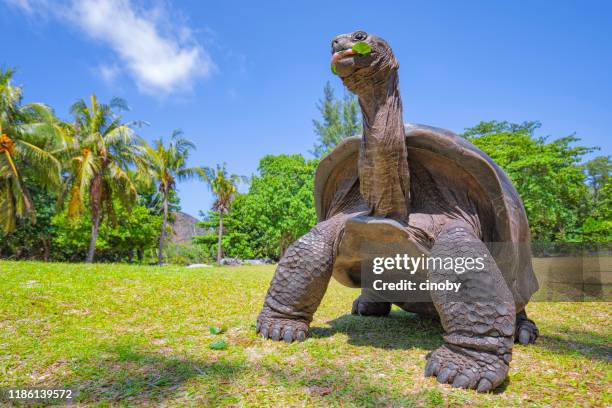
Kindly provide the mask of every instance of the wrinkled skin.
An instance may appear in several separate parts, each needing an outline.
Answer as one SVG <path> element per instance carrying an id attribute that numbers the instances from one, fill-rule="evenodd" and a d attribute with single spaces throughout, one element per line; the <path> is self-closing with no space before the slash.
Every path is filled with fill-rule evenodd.
<path id="1" fill-rule="evenodd" d="M 349 90 L 358 95 L 364 119 L 364 132 L 359 153 L 359 200 L 348 200 L 351 204 L 316 225 L 312 230 L 291 245 L 280 260 L 257 322 L 257 332 L 265 338 L 289 342 L 305 340 L 309 325 L 323 297 L 331 276 L 337 249 L 347 220 L 358 215 L 388 217 L 401 223 L 409 231 L 415 231 L 428 238 L 432 257 L 477 257 L 488 254 L 485 268 L 477 273 L 460 275 L 441 269 L 428 270 L 428 279 L 433 282 L 449 281 L 462 283 L 459 292 L 431 292 L 433 307 L 429 304 L 419 305 L 423 313 L 437 312 L 445 332 L 445 344 L 428 355 L 425 375 L 459 388 L 472 388 L 482 392 L 490 391 L 500 385 L 507 376 L 514 341 L 524 344 L 534 343 L 539 331 L 523 310 L 516 310 L 513 296 L 492 256 L 482 241 L 479 215 L 468 196 L 448 198 L 417 166 L 410 166 L 405 140 L 397 71 L 399 65 L 387 43 L 378 37 L 361 32 L 337 36 L 332 43 L 332 53 L 337 73 Z M 365 302 L 360 295 L 353 304 L 351 313 L 368 316 L 387 316 L 392 304 L 385 302 Z M 413 203 L 426 210 L 428 224 L 412 225 L 412 219 L 418 224 L 419 217 L 409 218 Z M 373 51 L 367 55 L 360 55 L 347 51 L 358 41 L 366 42 Z M 397 305 L 408 310 L 402 303 Z"/>

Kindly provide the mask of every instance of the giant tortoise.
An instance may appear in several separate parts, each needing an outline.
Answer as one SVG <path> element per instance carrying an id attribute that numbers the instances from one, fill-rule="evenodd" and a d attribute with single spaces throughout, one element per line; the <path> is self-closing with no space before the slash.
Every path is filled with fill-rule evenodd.
<path id="1" fill-rule="evenodd" d="M 332 42 L 332 62 L 334 71 L 358 98 L 363 118 L 363 136 L 346 138 L 320 162 L 315 178 L 315 196 L 318 224 L 289 247 L 281 258 L 257 322 L 257 330 L 263 337 L 290 342 L 305 339 L 314 314 L 320 303 L 332 276 L 345 285 L 360 288 L 364 256 L 362 248 L 369 243 L 399 244 L 409 254 L 445 258 L 485 256 L 484 268 L 473 273 L 459 274 L 438 265 L 424 272 L 429 282 L 449 281 L 462 283 L 458 292 L 431 290 L 427 302 L 393 302 L 409 312 L 438 314 L 445 333 L 445 344 L 429 355 L 425 374 L 456 387 L 488 391 L 500 385 L 507 376 L 514 341 L 526 344 L 535 341 L 538 334 L 535 324 L 526 317 L 525 306 L 538 287 L 531 265 L 530 233 L 525 211 L 518 194 L 507 175 L 483 152 L 464 139 L 449 131 L 422 125 L 404 125 L 397 70 L 399 65 L 391 49 L 383 39 L 362 31 L 337 36 Z M 363 293 L 354 301 L 352 313 L 383 317 L 390 312 L 392 302 L 368 300 Z"/>

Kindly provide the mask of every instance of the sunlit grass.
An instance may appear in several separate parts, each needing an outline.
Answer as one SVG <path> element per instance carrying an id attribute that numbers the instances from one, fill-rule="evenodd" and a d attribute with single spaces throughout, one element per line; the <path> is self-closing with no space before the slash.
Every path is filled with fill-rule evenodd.
<path id="1" fill-rule="evenodd" d="M 288 345 L 257 338 L 253 327 L 274 268 L 270 266 L 227 268 L 148 267 L 120 265 L 82 265 L 0 262 L 0 387 L 72 388 L 78 390 L 77 399 L 85 406 L 164 404 L 170 406 L 210 405 L 337 406 L 556 406 L 560 404 L 611 406 L 609 390 L 612 381 L 610 303 L 536 303 L 528 305 L 528 313 L 538 324 L 542 335 L 535 346 L 516 346 L 508 382 L 492 395 L 443 387 L 423 374 L 426 354 L 441 344 L 441 330 L 436 323 L 395 309 L 389 318 L 350 317 L 350 305 L 357 292 L 332 282 L 313 324 L 312 336 L 303 343 Z M 226 350 L 213 350 L 208 346 L 219 339 L 228 342 Z M 227 327 L 227 331 L 214 335 L 208 326 Z"/>

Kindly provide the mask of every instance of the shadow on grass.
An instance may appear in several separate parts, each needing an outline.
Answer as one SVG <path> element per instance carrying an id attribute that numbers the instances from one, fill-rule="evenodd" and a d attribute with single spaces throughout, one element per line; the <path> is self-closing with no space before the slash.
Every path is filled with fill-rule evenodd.
<path id="1" fill-rule="evenodd" d="M 297 384 L 308 394 L 322 406 L 334 406 L 338 404 L 345 406 L 375 407 L 384 406 L 408 406 L 431 407 L 444 406 L 446 398 L 438 388 L 430 388 L 408 393 L 403 392 L 390 384 L 380 377 L 363 376 L 347 374 L 347 371 L 337 366 L 335 370 L 320 368 L 312 368 L 308 370 L 292 370 L 270 366 L 265 366 L 266 373 L 278 384 Z"/>
<path id="2" fill-rule="evenodd" d="M 323 338 L 332 336 L 337 333 L 343 333 L 349 336 L 348 343 L 357 346 L 372 346 L 376 348 L 406 350 L 415 348 L 433 351 L 444 344 L 442 336 L 444 332 L 438 320 L 428 317 L 402 311 L 393 311 L 386 317 L 373 317 L 349 315 L 345 315 L 328 322 L 331 327 L 327 328 L 317 327 L 311 328 L 310 336 L 314 338 Z M 376 396 L 381 395 L 380 390 L 373 386 L 365 385 L 357 394 L 357 399 L 353 402 L 359 404 L 365 402 L 376 405 L 393 405 L 397 403 L 410 405 L 424 403 L 429 406 L 445 401 L 436 389 L 430 389 L 408 396 L 396 395 L 387 389 L 379 401 Z M 503 394 L 509 385 L 509 378 L 506 378 L 502 384 L 493 391 L 494 394 Z M 315 376 L 312 382 L 318 386 L 317 380 Z M 371 401 L 372 395 L 376 397 Z"/>
<path id="3" fill-rule="evenodd" d="M 332 336 L 337 333 L 343 333 L 349 336 L 349 344 L 357 346 L 371 346 L 384 349 L 406 349 L 419 348 L 429 350 L 434 350 L 443 344 L 442 336 L 443 332 L 439 322 L 430 318 L 402 311 L 392 311 L 388 317 L 372 317 L 349 315 L 345 315 L 328 322 L 331 327 L 312 327 L 309 335 L 314 338 L 323 338 Z"/>
<path id="4" fill-rule="evenodd" d="M 168 399 L 177 397 L 179 391 L 183 393 L 187 403 L 195 403 L 216 406 L 225 396 L 219 384 L 229 383 L 246 368 L 237 363 L 219 361 L 211 362 L 172 357 L 151 353 L 140 353 L 128 345 L 119 345 L 105 350 L 98 356 L 92 356 L 79 361 L 73 369 L 77 376 L 65 381 L 56 381 L 55 389 L 73 389 L 75 397 L 73 401 L 81 403 L 134 403 L 152 405 L 157 405 Z M 197 395 L 191 395 L 180 386 L 194 377 L 205 377 L 210 384 L 205 393 L 201 392 Z"/>
<path id="5" fill-rule="evenodd" d="M 560 328 L 558 332 L 542 334 L 536 342 L 536 346 L 542 347 L 561 354 L 576 353 L 587 358 L 594 360 L 599 360 L 607 362 L 612 362 L 612 347 L 609 346 L 610 342 L 610 337 L 603 334 L 586 331 L 569 330 Z"/>

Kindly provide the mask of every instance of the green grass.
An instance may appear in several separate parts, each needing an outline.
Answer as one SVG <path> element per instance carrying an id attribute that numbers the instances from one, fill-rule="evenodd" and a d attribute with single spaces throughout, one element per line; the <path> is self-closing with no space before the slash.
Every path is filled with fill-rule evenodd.
<path id="1" fill-rule="evenodd" d="M 441 330 L 436 323 L 395 309 L 389 318 L 350 317 L 351 302 L 358 293 L 333 281 L 313 322 L 311 335 L 305 342 L 290 345 L 266 341 L 256 336 L 253 327 L 274 267 L 202 268 L 167 267 L 163 268 L 119 265 L 83 265 L 0 262 L 0 387 L 77 388 L 79 401 L 86 406 L 199 406 L 203 405 L 258 406 L 507 406 L 610 406 L 611 352 L 610 303 L 536 303 L 528 305 L 528 313 L 538 324 L 542 335 L 535 346 L 516 346 L 508 380 L 492 395 L 449 388 L 423 376 L 426 354 L 441 345 Z M 208 346 L 222 339 L 228 348 L 216 351 Z M 208 326 L 228 328 L 215 336 Z"/>

